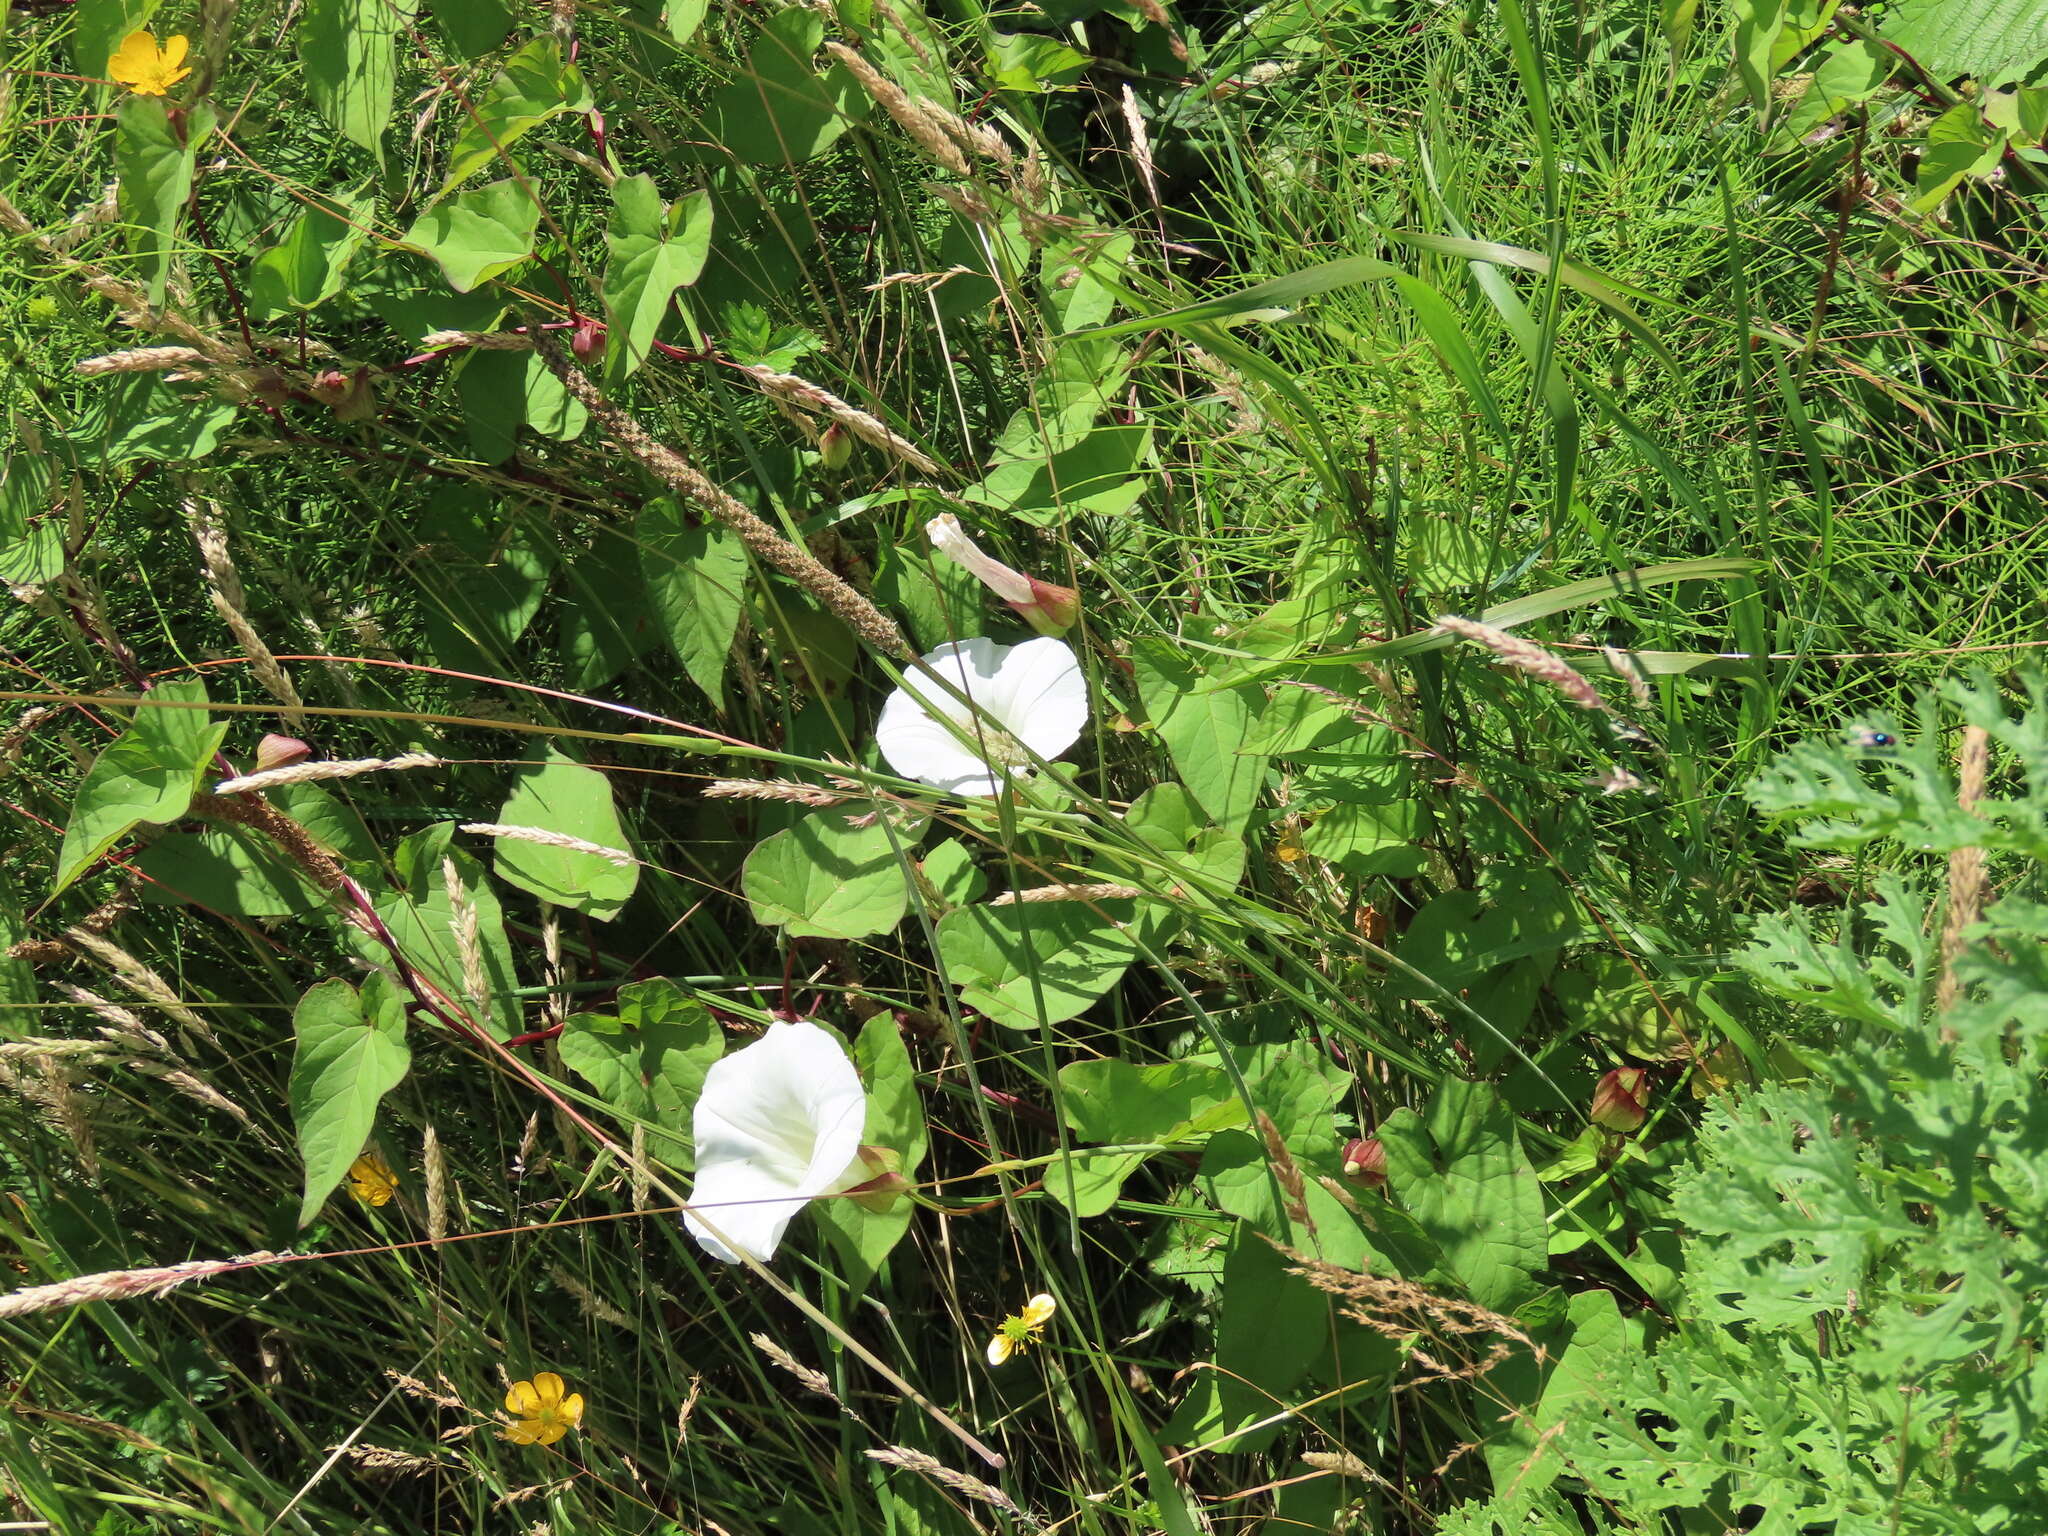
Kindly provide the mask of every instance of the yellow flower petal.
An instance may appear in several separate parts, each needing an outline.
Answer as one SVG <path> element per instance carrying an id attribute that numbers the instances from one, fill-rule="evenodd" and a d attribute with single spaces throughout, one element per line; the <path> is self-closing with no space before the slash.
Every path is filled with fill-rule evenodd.
<path id="1" fill-rule="evenodd" d="M 349 1169 L 350 1192 L 358 1201 L 375 1206 L 382 1206 L 390 1201 L 399 1182 L 398 1177 L 377 1153 L 371 1152 L 357 1158 Z M 138 85 L 138 93 L 149 94 Z"/>
<path id="2" fill-rule="evenodd" d="M 128 35 L 109 58 L 107 68 L 109 76 L 118 83 L 128 84 L 142 77 L 144 71 L 153 66 L 157 57 L 157 46 L 154 38 L 146 31 L 137 31 Z"/>
<path id="3" fill-rule="evenodd" d="M 504 1439 L 514 1444 L 525 1445 L 534 1443 L 539 1429 L 538 1420 L 522 1419 L 507 1425 L 504 1431 Z"/>
<path id="4" fill-rule="evenodd" d="M 534 1439 L 543 1446 L 551 1446 L 563 1438 L 569 1426 L 553 1419 L 538 1424 Z"/>
<path id="5" fill-rule="evenodd" d="M 1005 1334 L 999 1333 L 989 1341 L 986 1352 L 986 1357 L 990 1366 L 1000 1366 L 1007 1362 L 1015 1351 L 1015 1341 Z"/>
<path id="6" fill-rule="evenodd" d="M 167 72 L 176 72 L 178 79 L 191 71 L 178 69 L 189 52 L 189 38 L 182 34 L 171 36 L 163 45 L 159 60 L 160 67 Z"/>
<path id="7" fill-rule="evenodd" d="M 532 1386 L 543 1410 L 557 1407 L 563 1400 L 566 1384 L 558 1374 L 551 1372 L 538 1372 L 532 1379 Z"/>
<path id="8" fill-rule="evenodd" d="M 584 1411 L 585 1401 L 582 1394 L 574 1393 L 563 1399 L 558 1411 L 562 1419 L 571 1427 L 579 1425 Z"/>
<path id="9" fill-rule="evenodd" d="M 521 1380 L 513 1383 L 507 1391 L 505 1402 L 505 1410 L 516 1417 L 529 1418 L 541 1412 L 542 1402 L 534 1381 Z"/>
<path id="10" fill-rule="evenodd" d="M 1057 1311 L 1057 1303 L 1051 1295 L 1042 1293 L 1032 1297 L 1023 1308 L 1021 1315 L 1024 1321 L 1034 1329 L 1043 1327 Z"/>

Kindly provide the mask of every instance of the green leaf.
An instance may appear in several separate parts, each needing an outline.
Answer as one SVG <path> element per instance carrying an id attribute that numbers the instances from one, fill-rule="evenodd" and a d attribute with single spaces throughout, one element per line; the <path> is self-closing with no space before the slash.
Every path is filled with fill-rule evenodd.
<path id="1" fill-rule="evenodd" d="M 1197 687 L 1200 677 L 1186 657 L 1168 642 L 1149 640 L 1133 649 L 1138 691 L 1153 726 L 1170 755 L 1183 784 L 1214 824 L 1235 834 L 1242 831 L 1265 785 L 1265 759 L 1250 749 L 1264 696 L 1251 685 L 1204 691 Z"/>
<path id="2" fill-rule="evenodd" d="M 1233 1053 L 1256 1106 L 1273 1121 L 1285 1144 L 1307 1151 L 1340 1145 L 1334 1115 L 1351 1088 L 1354 1076 L 1335 1063 L 1325 1050 L 1306 1040 L 1290 1038 L 1241 1048 Z"/>
<path id="3" fill-rule="evenodd" d="M 1374 1232 L 1367 1234 L 1346 1207 L 1320 1183 L 1317 1175 L 1334 1178 L 1339 1172 L 1335 1154 L 1340 1144 L 1327 1140 L 1312 1154 L 1307 1146 L 1289 1148 L 1296 1161 L 1308 1175 L 1301 1192 L 1312 1226 L 1296 1222 L 1287 1211 L 1285 1192 L 1278 1186 L 1263 1139 L 1255 1132 L 1225 1130 L 1210 1139 L 1198 1171 L 1198 1187 L 1220 1209 L 1240 1218 L 1268 1237 L 1299 1247 L 1328 1263 L 1354 1269 L 1363 1267 L 1409 1275 L 1425 1273 L 1433 1250 L 1407 1217 L 1381 1202 L 1365 1201 Z"/>
<path id="4" fill-rule="evenodd" d="M 64 562 L 63 541 L 57 518 L 51 516 L 52 458 L 45 454 L 17 452 L 0 464 L 0 581 L 25 586 L 47 583 L 62 571 Z"/>
<path id="5" fill-rule="evenodd" d="M 367 192 L 359 195 L 338 194 L 328 202 L 313 202 L 298 214 L 282 242 L 256 256 L 247 279 L 246 296 L 253 309 L 266 316 L 314 308 L 340 291 L 349 264 L 373 230 L 375 195 Z"/>
<path id="6" fill-rule="evenodd" d="M 700 28 L 707 14 L 709 0 L 671 0 L 665 9 L 665 21 L 671 41 L 678 45 L 688 42 Z"/>
<path id="7" fill-rule="evenodd" d="M 900 1158 L 897 1173 L 913 1182 L 928 1150 L 928 1134 L 914 1068 L 894 1013 L 885 1010 L 868 1019 L 854 1043 L 852 1055 L 868 1095 L 862 1144 L 896 1152 Z M 842 1279 L 857 1293 L 911 1227 L 915 1206 L 903 1198 L 888 1212 L 869 1211 L 848 1198 L 820 1201 L 813 1207 L 820 1223 L 852 1263 Z"/>
<path id="8" fill-rule="evenodd" d="M 430 12 L 459 54 L 465 58 L 472 58 L 495 49 L 504 42 L 514 20 L 514 8 L 510 0 L 429 0 Z"/>
<path id="9" fill-rule="evenodd" d="M 531 255 L 541 210 L 529 187 L 509 178 L 469 190 L 435 204 L 406 231 L 400 243 L 435 260 L 456 292 L 463 293 L 525 261 Z"/>
<path id="10" fill-rule="evenodd" d="M 931 849 L 920 861 L 920 871 L 946 908 L 963 907 L 977 900 L 986 892 L 988 880 L 975 864 L 973 853 L 957 838 L 948 838 Z"/>
<path id="11" fill-rule="evenodd" d="M 564 57 L 561 43 L 551 36 L 533 40 L 512 56 L 465 115 L 463 126 L 451 151 L 449 170 L 439 193 L 444 196 L 534 128 L 562 114 L 589 111 L 593 100 L 579 68 Z"/>
<path id="12" fill-rule="evenodd" d="M 52 893 L 61 892 L 140 823 L 164 824 L 183 817 L 210 768 L 228 727 L 211 725 L 205 708 L 177 707 L 208 702 L 204 681 L 194 679 L 159 683 L 136 708 L 133 724 L 101 753 L 79 787 L 59 854 Z"/>
<path id="13" fill-rule="evenodd" d="M 494 464 L 504 461 L 515 451 L 519 426 L 527 425 L 554 439 L 568 442 L 580 436 L 589 422 L 587 409 L 571 395 L 542 358 L 532 351 L 475 349 L 462 359 L 456 385 L 472 449 L 481 460 Z"/>
<path id="14" fill-rule="evenodd" d="M 656 620 L 647 605 L 639 567 L 639 551 L 629 532 L 601 527 L 591 548 L 580 555 L 564 574 L 559 649 L 569 688 L 581 691 L 604 685 L 657 640 Z"/>
<path id="15" fill-rule="evenodd" d="M 236 407 L 207 391 L 171 386 L 154 374 L 117 375 L 106 388 L 95 422 L 85 413 L 70 438 L 96 454 L 102 464 L 109 467 L 139 458 L 174 461 L 202 458 L 213 452 L 223 431 L 236 419 Z"/>
<path id="16" fill-rule="evenodd" d="M 1491 1086 L 1446 1078 L 1431 1099 L 1427 1124 L 1405 1106 L 1388 1115 L 1378 1126 L 1391 1188 L 1444 1255 L 1445 1266 L 1481 1306 L 1508 1312 L 1535 1291 L 1534 1275 L 1548 1264 L 1548 1249 L 1542 1184 L 1522 1151 L 1512 1114 Z"/>
<path id="17" fill-rule="evenodd" d="M 1105 860 L 1112 878 L 1152 891 L 1166 892 L 1176 885 L 1184 886 L 1182 898 L 1145 900 L 1139 907 L 1139 931 L 1147 948 L 1157 950 L 1170 940 L 1172 931 L 1189 920 L 1189 900 L 1197 890 L 1213 893 L 1234 888 L 1242 877 L 1248 856 L 1242 835 L 1209 825 L 1203 812 L 1181 784 L 1169 781 L 1152 786 L 1134 801 L 1125 818 L 1127 826 L 1155 852 L 1155 859 L 1142 860 L 1118 853 Z"/>
<path id="18" fill-rule="evenodd" d="M 414 531 L 431 557 L 420 566 L 422 615 L 434 654 L 443 665 L 462 671 L 489 673 L 509 663 L 510 648 L 537 615 L 548 584 L 555 546 L 547 531 L 515 506 L 509 507 L 479 488 L 464 486 L 438 492 Z"/>
<path id="19" fill-rule="evenodd" d="M 462 295 L 451 288 L 438 268 L 418 254 L 391 247 L 378 249 L 375 263 L 366 271 L 357 273 L 349 285 L 351 297 L 360 299 L 402 339 L 418 345 L 431 332 L 445 329 L 490 331 L 497 328 L 507 306 L 503 296 L 489 289 Z"/>
<path id="20" fill-rule="evenodd" d="M 506 1040 L 521 1029 L 521 1008 L 510 946 L 505 933 L 501 904 L 477 860 L 451 846 L 454 823 L 442 823 L 405 838 L 393 852 L 403 887 L 378 896 L 373 905 L 407 962 L 444 995 L 481 1022 L 494 1039 Z M 471 998 L 464 963 L 463 923 L 458 923 L 457 895 L 450 891 L 450 875 L 473 927 L 484 998 Z M 381 961 L 387 958 L 380 944 L 351 930 L 351 941 L 364 956 Z"/>
<path id="21" fill-rule="evenodd" d="M 642 569 L 651 603 L 684 670 L 723 712 L 723 675 L 741 614 L 747 565 L 745 553 L 737 537 L 714 523 L 688 526 L 679 503 L 666 497 L 644 507 L 637 529 Z"/>
<path id="22" fill-rule="evenodd" d="M 1358 733 L 1326 751 L 1298 754 L 1306 761 L 1332 765 L 1329 772 L 1301 775 L 1296 803 L 1308 811 L 1312 818 L 1302 836 L 1303 851 L 1336 865 L 1357 879 L 1379 874 L 1406 878 L 1419 873 L 1422 865 L 1413 771 L 1398 751 L 1399 743 L 1392 733 L 1376 727 Z M 1282 690 L 1277 704 L 1301 696 L 1297 690 Z"/>
<path id="23" fill-rule="evenodd" d="M 1797 104 L 1780 126 L 1774 145 L 1789 152 L 1802 147 L 1799 142 L 1830 118 L 1873 97 L 1883 89 L 1901 63 L 1899 57 L 1879 44 L 1855 40 L 1830 49 L 1823 55 Z"/>
<path id="24" fill-rule="evenodd" d="M 988 74 L 999 89 L 1024 92 L 1049 92 L 1069 89 L 1085 74 L 1092 61 L 1087 55 L 1043 34 L 1021 33 L 1006 35 L 997 33 L 987 59 Z"/>
<path id="25" fill-rule="evenodd" d="M 142 887 L 145 902 L 189 901 L 217 912 L 244 918 L 269 918 L 300 915 L 323 907 L 322 894 L 305 880 L 295 865 L 264 837 L 238 826 L 211 827 L 199 832 L 171 832 L 157 839 L 135 863 L 154 884 Z"/>
<path id="26" fill-rule="evenodd" d="M 1388 791 L 1372 802 L 1339 803 L 1320 813 L 1302 836 L 1302 848 L 1309 854 L 1337 866 L 1355 878 L 1379 875 L 1407 878 L 1420 874 L 1424 863 L 1421 850 L 1415 843 L 1418 828 L 1415 802 Z"/>
<path id="27" fill-rule="evenodd" d="M 1115 986 L 1138 953 L 1132 936 L 1086 902 L 967 907 L 946 915 L 937 926 L 937 947 L 945 981 L 961 988 L 960 1002 L 1009 1028 L 1033 1028 L 1074 1018 Z M 1129 912 L 1129 903 L 1111 903 L 1104 910 Z"/>
<path id="28" fill-rule="evenodd" d="M 408 28 L 418 0 L 307 0 L 298 22 L 297 43 L 307 94 L 327 122 L 347 139 L 383 159 L 382 134 L 392 114 L 396 79 L 396 41 Z"/>
<path id="29" fill-rule="evenodd" d="M 1901 50 L 1939 82 L 1972 77 L 1988 90 L 2024 77 L 2048 56 L 2048 4 L 2041 0 L 1898 0 L 1887 9 L 1880 32 L 1885 42 Z"/>
<path id="30" fill-rule="evenodd" d="M 907 911 L 909 889 L 902 861 L 911 855 L 903 832 L 880 823 L 859 829 L 847 826 L 847 811 L 836 807 L 817 810 L 790 827 L 767 838 L 750 853 L 742 869 L 741 887 L 758 923 L 784 927 L 791 937 L 861 938 L 891 931 Z"/>
<path id="31" fill-rule="evenodd" d="M 824 22 L 813 12 L 799 7 L 777 12 L 763 27 L 737 80 L 713 94 L 704 111 L 702 136 L 740 160 L 763 165 L 797 164 L 819 155 L 872 108 L 872 101 L 843 67 L 835 65 L 820 77 L 811 61 L 824 37 Z"/>
<path id="32" fill-rule="evenodd" d="M 562 1059 L 621 1117 L 653 1126 L 667 1144 L 654 1149 L 661 1158 L 687 1168 L 692 1163 L 691 1114 L 707 1073 L 724 1052 L 724 1035 L 710 1009 L 667 978 L 622 986 L 610 1013 L 578 1013 L 567 1018 L 558 1041 Z"/>
<path id="33" fill-rule="evenodd" d="M 1092 430 L 1072 445 L 1048 454 L 1041 442 L 1032 454 L 998 465 L 984 480 L 957 493 L 962 501 L 1003 508 L 1028 521 L 1043 524 L 1078 511 L 1108 516 L 1127 511 L 1147 487 L 1140 474 L 1151 452 L 1151 428 L 1140 425 L 1114 425 Z"/>
<path id="34" fill-rule="evenodd" d="M 1249 1115 L 1223 1069 L 1181 1059 L 1142 1067 L 1115 1058 L 1069 1063 L 1059 1073 L 1059 1100 L 1062 1117 L 1080 1140 L 1099 1143 L 1200 1144 L 1213 1132 L 1247 1124 Z M 1125 1179 L 1153 1153 L 1139 1151 L 1077 1152 L 1048 1166 L 1044 1175 L 1046 1191 L 1078 1216 L 1100 1215 L 1115 1203 Z"/>
<path id="35" fill-rule="evenodd" d="M 624 380 L 644 362 L 675 291 L 696 281 L 709 255 L 713 208 L 708 194 L 700 191 L 670 206 L 663 203 L 652 177 L 644 174 L 619 179 L 612 188 L 613 207 L 605 235 L 608 257 L 603 288 L 608 324 L 606 339 L 606 379 L 613 384 Z"/>
<path id="36" fill-rule="evenodd" d="M 380 975 L 367 982 L 360 997 L 348 983 L 337 978 L 316 985 L 302 997 L 292 1017 L 296 1043 L 289 1079 L 289 1098 L 304 1167 L 305 1183 L 298 1223 L 302 1227 L 312 1219 L 361 1153 L 373 1127 L 377 1105 L 405 1076 L 410 1065 L 402 998 Z"/>
<path id="37" fill-rule="evenodd" d="M 539 766 L 521 770 L 515 789 L 494 818 L 501 825 L 537 828 L 628 852 L 628 840 L 614 806 L 611 784 L 605 775 L 546 747 L 539 753 Z M 623 865 L 589 852 L 506 837 L 497 839 L 494 871 L 498 877 L 549 902 L 607 921 L 617 914 L 638 886 L 639 864 Z"/>
<path id="38" fill-rule="evenodd" d="M 2005 134 L 1985 124 L 1975 103 L 1966 101 L 1959 103 L 1928 126 L 1925 144 L 1915 176 L 1916 193 L 1911 207 L 1922 213 L 1933 211 L 1968 178 L 1986 178 L 1999 168 L 2007 144 Z"/>
<path id="39" fill-rule="evenodd" d="M 349 864 L 375 864 L 381 861 L 380 848 L 356 809 L 315 783 L 279 785 L 267 793 L 275 807 L 298 823 L 316 844 Z"/>
<path id="40" fill-rule="evenodd" d="M 213 109 L 203 101 L 182 112 L 175 123 L 164 97 L 130 95 L 118 108 L 115 154 L 119 211 L 152 305 L 163 304 L 177 227 L 191 194 L 198 147 L 208 138 L 217 119 Z"/>
<path id="41" fill-rule="evenodd" d="M 29 961 L 11 956 L 12 947 L 29 937 L 14 890 L 10 886 L 0 882 L 0 1030 L 8 1039 L 16 1040 L 43 1032 L 47 1024 L 40 1005 L 42 1000 L 36 974 Z"/>
<path id="42" fill-rule="evenodd" d="M 883 544 L 878 551 L 872 594 L 884 610 L 903 617 L 920 652 L 954 640 L 982 635 L 986 591 L 972 574 L 949 560 L 935 560 L 927 540 L 920 537 L 916 545 Z"/>
<path id="43" fill-rule="evenodd" d="M 1300 1276 L 1290 1273 L 1290 1261 L 1246 1223 L 1239 1223 L 1224 1256 L 1221 1312 L 1217 1324 L 1218 1405 L 1226 1432 L 1275 1417 L 1274 1408 L 1330 1348 L 1332 1331 L 1330 1302 Z M 1261 1450 L 1281 1431 L 1281 1423 L 1269 1423 L 1228 1443 L 1232 1454 Z"/>

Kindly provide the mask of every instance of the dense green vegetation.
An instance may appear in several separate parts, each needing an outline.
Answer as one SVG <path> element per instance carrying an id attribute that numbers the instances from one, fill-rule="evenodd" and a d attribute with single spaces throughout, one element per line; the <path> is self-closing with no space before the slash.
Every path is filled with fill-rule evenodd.
<path id="1" fill-rule="evenodd" d="M 7 581 L 0 857 L 1 1519 L 68 1533 L 863 1532 L 1905 1533 L 2020 1530 L 2044 1491 L 2048 772 L 2041 591 L 2048 20 L 2037 0 L 1190 4 L 1065 0 L 1009 8 L 476 0 L 14 0 L 0 85 L 0 573 Z"/>

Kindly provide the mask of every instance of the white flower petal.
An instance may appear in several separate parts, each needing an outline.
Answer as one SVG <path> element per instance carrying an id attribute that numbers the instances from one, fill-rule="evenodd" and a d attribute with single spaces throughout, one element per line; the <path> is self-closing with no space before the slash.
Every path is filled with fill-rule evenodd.
<path id="1" fill-rule="evenodd" d="M 923 656 L 922 663 L 985 710 L 1002 660 L 1008 650 L 982 636 L 942 645 Z M 937 682 L 916 669 L 904 673 L 904 686 L 898 693 L 906 692 L 929 713 L 964 723 L 972 718 L 969 706 L 959 701 Z"/>
<path id="2" fill-rule="evenodd" d="M 997 760 L 1010 755 L 1005 736 L 1047 759 L 1059 755 L 1077 742 L 1089 716 L 1086 681 L 1071 650 L 1059 640 L 1041 637 L 1014 647 L 1000 647 L 985 638 L 949 643 L 924 656 L 925 665 L 966 694 L 974 707 L 946 695 L 932 678 L 912 672 L 886 702 L 877 723 L 877 746 L 894 771 L 958 795 L 992 795 L 1000 789 L 1006 769 L 1026 768 L 1026 762 Z M 974 749 L 977 738 L 989 741 L 985 752 Z"/>
<path id="3" fill-rule="evenodd" d="M 761 1039 L 721 1059 L 709 1071 L 692 1116 L 697 1168 L 691 1198 L 708 1204 L 742 1200 L 710 1218 L 730 1239 L 763 1260 L 771 1256 L 789 1220 L 808 1199 L 847 1187 L 849 1173 L 856 1171 L 867 1100 L 851 1059 L 834 1036 L 808 1020 L 774 1022 Z M 737 1263 L 729 1246 L 686 1217 L 690 1232 L 716 1257 Z"/>
<path id="4" fill-rule="evenodd" d="M 693 1210 L 685 1213 L 685 1227 L 708 1253 L 727 1264 L 742 1262 L 735 1246 L 764 1263 L 772 1258 L 789 1223 L 809 1200 L 791 1194 L 786 1183 L 749 1163 L 732 1162 L 701 1169 L 691 1189 L 691 1207 L 700 1207 L 726 1240 L 714 1235 Z"/>
<path id="5" fill-rule="evenodd" d="M 886 703 L 876 729 L 877 748 L 895 772 L 957 794 L 990 795 L 997 793 L 1001 783 L 986 761 L 968 750 L 954 735 L 954 729 L 931 718 L 914 700 L 900 690 Z"/>
<path id="6" fill-rule="evenodd" d="M 1072 650 L 1059 639 L 1040 637 L 1008 649 L 984 706 L 999 719 L 1007 731 L 1043 758 L 1052 759 L 1076 744 L 1089 718 L 1086 680 Z"/>
<path id="7" fill-rule="evenodd" d="M 1006 603 L 1027 605 L 1035 601 L 1030 578 L 989 556 L 976 545 L 953 514 L 943 514 L 927 523 L 926 532 L 935 548 L 977 578 Z"/>

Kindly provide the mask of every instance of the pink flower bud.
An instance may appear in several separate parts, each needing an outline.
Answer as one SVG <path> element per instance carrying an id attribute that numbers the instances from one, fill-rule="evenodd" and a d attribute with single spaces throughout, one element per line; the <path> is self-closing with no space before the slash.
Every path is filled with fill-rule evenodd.
<path id="1" fill-rule="evenodd" d="M 571 339 L 571 350 L 579 360 L 588 361 L 602 354 L 604 343 L 604 326 L 594 318 L 586 316 L 578 319 L 573 329 Z"/>
<path id="2" fill-rule="evenodd" d="M 844 1192 L 865 1210 L 875 1214 L 887 1214 L 911 1186 L 900 1174 L 901 1154 L 893 1149 L 862 1145 L 857 1152 L 862 1171 L 870 1175 L 865 1181 L 849 1187 Z"/>
<path id="3" fill-rule="evenodd" d="M 1593 1097 L 1590 1112 L 1591 1122 L 1607 1130 L 1624 1134 L 1637 1130 L 1646 1120 L 1649 1095 L 1649 1083 L 1646 1069 L 1632 1066 L 1612 1069 L 1600 1078 Z"/>
<path id="4" fill-rule="evenodd" d="M 1038 633 L 1056 636 L 1063 633 L 1079 620 L 1081 606 L 1080 595 L 1076 589 L 1045 582 L 1034 577 L 1028 578 L 1035 602 L 1017 610 Z"/>
<path id="5" fill-rule="evenodd" d="M 273 733 L 265 735 L 260 742 L 255 757 L 254 772 L 263 772 L 301 762 L 312 756 L 313 750 L 307 743 L 299 739 Z"/>
<path id="6" fill-rule="evenodd" d="M 330 407 L 337 419 L 348 422 L 362 422 L 374 419 L 378 411 L 369 368 L 360 366 L 351 374 L 338 369 L 325 369 L 314 377 L 311 391 L 314 397 Z"/>
<path id="7" fill-rule="evenodd" d="M 1073 589 L 1044 582 L 1006 566 L 981 550 L 964 530 L 956 516 L 945 513 L 926 524 L 927 535 L 938 552 L 971 573 L 1042 635 L 1058 636 L 1079 620 L 1080 595 Z"/>
<path id="8" fill-rule="evenodd" d="M 842 424 L 835 422 L 827 427 L 820 437 L 818 447 L 821 462 L 827 470 L 837 471 L 844 468 L 851 458 L 854 445 L 852 435 Z"/>
<path id="9" fill-rule="evenodd" d="M 1383 1144 L 1376 1138 L 1354 1138 L 1345 1144 L 1342 1154 L 1343 1174 L 1373 1189 L 1384 1188 L 1388 1182 L 1385 1170 L 1386 1155 Z"/>

